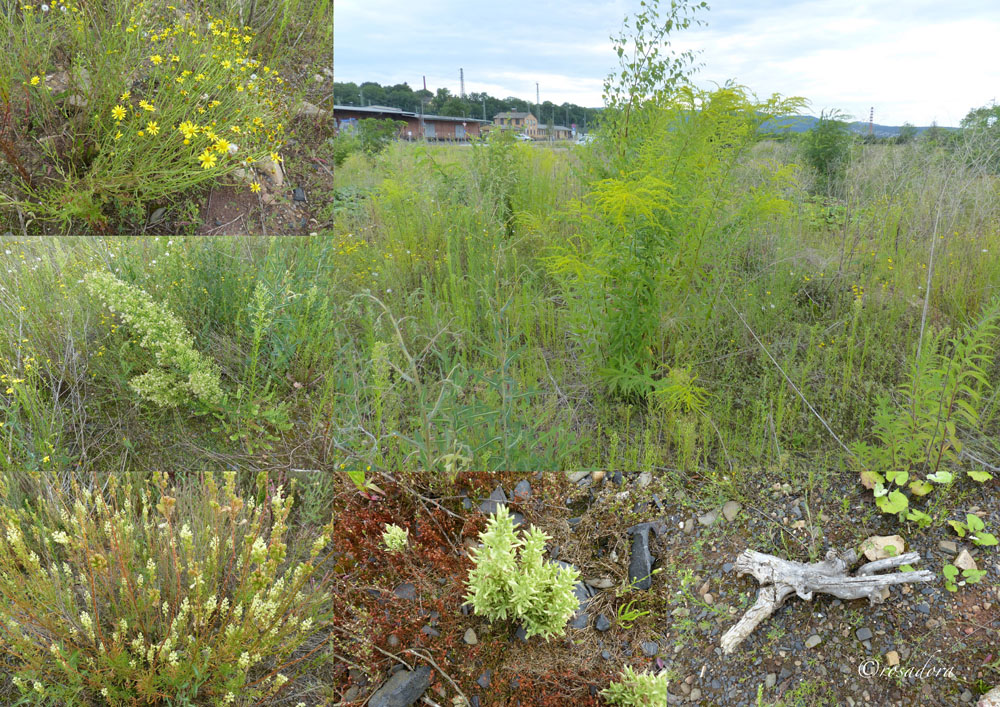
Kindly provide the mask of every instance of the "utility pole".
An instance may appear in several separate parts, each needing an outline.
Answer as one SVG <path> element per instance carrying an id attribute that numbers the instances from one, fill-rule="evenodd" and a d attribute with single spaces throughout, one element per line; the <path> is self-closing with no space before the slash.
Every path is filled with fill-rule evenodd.
<path id="1" fill-rule="evenodd" d="M 873 136 L 874 133 L 873 124 L 874 107 L 873 106 L 870 108 L 869 127 L 868 132 L 869 136 Z"/>
<path id="2" fill-rule="evenodd" d="M 540 122 L 541 116 L 540 111 L 539 84 L 540 83 L 536 82 L 536 108 L 537 116 Z"/>
<path id="3" fill-rule="evenodd" d="M 486 110 L 485 95 L 482 99 L 483 111 L 483 119 L 485 122 L 486 118 Z"/>
<path id="4" fill-rule="evenodd" d="M 464 70 L 460 67 L 460 97 L 464 100 L 466 97 L 464 83 Z"/>

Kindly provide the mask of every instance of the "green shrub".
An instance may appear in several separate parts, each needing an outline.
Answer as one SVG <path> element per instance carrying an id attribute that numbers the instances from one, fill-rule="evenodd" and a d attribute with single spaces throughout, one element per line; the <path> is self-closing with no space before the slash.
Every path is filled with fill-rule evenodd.
<path id="1" fill-rule="evenodd" d="M 851 137 L 844 114 L 835 111 L 830 113 L 822 112 L 820 118 L 806 135 L 804 151 L 806 159 L 817 175 L 817 192 L 826 193 L 837 190 L 844 177 L 850 152 Z"/>
<path id="2" fill-rule="evenodd" d="M 667 692 L 668 684 L 664 673 L 654 674 L 647 672 L 635 673 L 630 666 L 625 666 L 620 682 L 611 683 L 608 688 L 601 692 L 601 696 L 610 704 L 625 707 L 658 707 L 667 704 Z"/>
<path id="3" fill-rule="evenodd" d="M 109 272 L 96 271 L 87 274 L 84 279 L 89 292 L 100 299 L 128 325 L 141 335 L 140 346 L 153 352 L 157 366 L 130 380 L 130 386 L 142 397 L 162 407 L 175 407 L 190 400 L 190 396 L 206 406 L 217 406 L 225 402 L 217 367 L 194 348 L 192 338 L 181 321 L 164 306 L 156 302 L 144 291 L 121 281 Z"/>
<path id="4" fill-rule="evenodd" d="M 356 132 L 361 151 L 370 157 L 374 157 L 383 150 L 394 140 L 398 137 L 401 127 L 406 124 L 402 121 L 397 121 L 390 119 L 379 120 L 379 119 L 366 118 L 358 121 Z"/>
<path id="5" fill-rule="evenodd" d="M 288 558 L 286 545 L 287 519 L 293 503 L 280 486 L 268 495 L 265 476 L 258 477 L 257 494 L 244 501 L 235 488 L 235 472 L 228 472 L 220 489 L 212 472 L 197 477 L 187 486 L 169 486 L 165 474 L 156 474 L 151 484 L 111 475 L 102 491 L 94 492 L 73 481 L 70 496 L 58 482 L 44 486 L 38 503 L 15 511 L 0 487 L 0 635 L 0 652 L 24 703 L 58 705 L 102 704 L 111 705 L 244 705 L 270 703 L 322 655 L 320 633 L 327 620 L 328 584 L 316 570 L 333 531 L 329 524 L 311 546 L 308 559 Z"/>
<path id="6" fill-rule="evenodd" d="M 534 526 L 519 538 L 515 534 L 513 520 L 504 505 L 488 520 L 487 529 L 479 535 L 482 547 L 470 551 L 476 566 L 469 574 L 467 599 L 477 615 L 484 615 L 492 621 L 500 619 L 518 620 L 522 622 L 527 636 L 540 635 L 546 638 L 563 632 L 568 621 L 579 608 L 579 601 L 572 591 L 580 572 L 543 561 L 542 557 L 548 536 Z"/>

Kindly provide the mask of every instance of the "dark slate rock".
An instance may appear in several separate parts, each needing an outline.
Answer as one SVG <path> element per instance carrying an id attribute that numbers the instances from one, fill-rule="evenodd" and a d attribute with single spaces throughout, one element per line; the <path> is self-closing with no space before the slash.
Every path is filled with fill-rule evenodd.
<path id="1" fill-rule="evenodd" d="M 409 707 L 417 702 L 429 686 L 432 669 L 428 666 L 421 666 L 412 671 L 404 670 L 395 674 L 378 690 L 370 697 L 368 703 L 369 707 Z"/>
<path id="2" fill-rule="evenodd" d="M 411 583 L 404 583 L 394 589 L 394 595 L 405 600 L 417 600 L 417 595 L 415 585 Z"/>
<path id="3" fill-rule="evenodd" d="M 930 611 L 929 605 L 925 602 L 922 602 L 916 605 L 916 609 L 921 613 L 929 615 Z"/>
<path id="4" fill-rule="evenodd" d="M 786 667 L 782 667 L 780 673 L 778 677 L 779 681 L 782 681 L 792 676 L 792 671 Z"/>
<path id="5" fill-rule="evenodd" d="M 429 625 L 424 625 L 421 630 L 422 633 L 431 637 L 440 637 L 440 632 L 431 626 Z"/>
<path id="6" fill-rule="evenodd" d="M 611 624 L 607 617 L 603 614 L 599 614 L 595 623 L 595 629 L 602 632 L 606 631 L 611 628 Z"/>
<path id="7" fill-rule="evenodd" d="M 653 559 L 649 547 L 649 524 L 644 524 L 636 527 L 633 533 L 633 539 L 629 569 L 629 578 L 635 588 L 642 590 L 648 590 L 651 586 L 651 576 Z"/>
<path id="8" fill-rule="evenodd" d="M 530 499 L 532 494 L 531 484 L 525 479 L 523 479 L 516 484 L 513 493 L 513 501 L 525 501 Z"/>
<path id="9" fill-rule="evenodd" d="M 724 572 L 728 573 L 732 571 L 734 567 L 734 563 L 724 563 L 722 568 Z"/>
<path id="10" fill-rule="evenodd" d="M 511 516 L 514 528 L 517 529 L 524 525 L 524 517 L 521 513 L 517 512 L 512 512 Z"/>
<path id="11" fill-rule="evenodd" d="M 488 499 L 482 502 L 480 506 L 480 511 L 485 514 L 491 514 L 496 513 L 500 505 L 508 504 L 508 499 L 502 487 L 498 486 L 491 494 Z"/>
<path id="12" fill-rule="evenodd" d="M 471 703 L 472 707 L 480 707 L 480 701 L 479 697 L 475 695 L 471 697 Z"/>
<path id="13" fill-rule="evenodd" d="M 623 483 L 623 477 L 621 471 L 615 471 L 612 477 L 613 483 L 620 487 Z"/>
<path id="14" fill-rule="evenodd" d="M 575 529 L 582 519 L 582 517 L 574 517 L 576 518 L 571 518 L 567 521 L 571 529 Z"/>
<path id="15" fill-rule="evenodd" d="M 551 560 L 555 560 L 558 558 L 560 551 L 559 545 L 553 545 L 549 552 Z"/>
<path id="16" fill-rule="evenodd" d="M 601 653 L 601 657 L 606 660 L 610 660 L 611 658 L 611 653 L 607 650 L 603 650 Z"/>
<path id="17" fill-rule="evenodd" d="M 641 644 L 641 647 L 644 654 L 649 657 L 655 657 L 659 652 L 659 646 L 656 642 L 650 641 L 646 641 Z"/>
<path id="18" fill-rule="evenodd" d="M 462 497 L 462 505 L 465 510 L 471 510 L 474 506 L 473 502 L 467 497 Z"/>
<path id="19" fill-rule="evenodd" d="M 519 625 L 515 633 L 516 638 L 520 639 L 522 641 L 526 641 L 528 640 L 525 628 Z"/>
<path id="20" fill-rule="evenodd" d="M 476 682 L 481 687 L 485 689 L 489 687 L 491 683 L 492 670 L 488 669 L 480 675 Z"/>
<path id="21" fill-rule="evenodd" d="M 579 611 L 567 624 L 569 628 L 578 629 L 583 629 L 588 628 L 590 616 L 586 611 Z"/>
<path id="22" fill-rule="evenodd" d="M 870 640 L 873 636 L 871 629 L 864 627 L 859 629 L 855 632 L 856 636 L 859 641 L 865 641 Z"/>

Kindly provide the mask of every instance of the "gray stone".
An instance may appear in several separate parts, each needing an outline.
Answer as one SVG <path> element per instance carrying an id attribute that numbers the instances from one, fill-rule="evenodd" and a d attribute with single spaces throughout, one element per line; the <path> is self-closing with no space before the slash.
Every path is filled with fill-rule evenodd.
<path id="1" fill-rule="evenodd" d="M 432 668 L 428 666 L 421 666 L 412 671 L 406 670 L 398 672 L 389 678 L 389 680 L 370 697 L 368 703 L 369 707 L 409 707 L 417 702 L 429 686 Z"/>
<path id="2" fill-rule="evenodd" d="M 822 642 L 822 638 L 814 633 L 813 635 L 806 639 L 805 644 L 806 648 L 813 648 L 817 646 Z"/>
<path id="3" fill-rule="evenodd" d="M 873 636 L 872 632 L 868 627 L 864 627 L 859 629 L 855 632 L 856 636 L 859 641 L 865 641 L 870 640 Z"/>
<path id="4" fill-rule="evenodd" d="M 273 187 L 277 189 L 282 186 L 284 177 L 282 167 L 269 158 L 262 158 L 254 163 L 257 170 L 269 178 Z"/>
<path id="5" fill-rule="evenodd" d="M 590 618 L 588 613 L 585 611 L 579 611 L 574 616 L 567 624 L 569 628 L 578 629 L 584 629 L 588 627 Z"/>
<path id="6" fill-rule="evenodd" d="M 953 541 L 945 540 L 939 541 L 939 547 L 940 549 L 950 553 L 958 553 L 958 545 Z"/>
<path id="7" fill-rule="evenodd" d="M 485 689 L 489 687 L 491 683 L 492 670 L 488 669 L 478 677 L 476 681 L 479 686 Z"/>
<path id="8" fill-rule="evenodd" d="M 611 653 L 607 650 L 603 650 L 601 653 L 601 657 L 605 660 L 610 660 L 611 658 Z"/>
<path id="9" fill-rule="evenodd" d="M 651 641 L 646 641 L 641 644 L 641 647 L 643 654 L 649 657 L 655 657 L 659 652 L 659 647 L 658 643 Z"/>
<path id="10" fill-rule="evenodd" d="M 163 217 L 166 211 L 165 207 L 159 207 L 151 214 L 148 221 L 148 225 L 154 225 L 158 223 L 163 220 Z"/>
<path id="11" fill-rule="evenodd" d="M 736 516 L 742 508 L 741 504 L 735 501 L 729 501 L 723 506 L 722 513 L 726 520 L 730 522 L 734 520 Z"/>
<path id="12" fill-rule="evenodd" d="M 485 514 L 495 514 L 500 506 L 508 503 L 508 499 L 502 487 L 498 485 L 487 499 L 480 504 L 480 511 Z"/>
<path id="13" fill-rule="evenodd" d="M 769 689 L 774 687 L 776 683 L 777 679 L 776 673 L 772 672 L 768 673 L 765 679 L 765 686 Z"/>
<path id="14" fill-rule="evenodd" d="M 922 602 L 918 604 L 915 607 L 918 612 L 925 614 L 930 614 L 930 608 L 928 603 Z"/>
<path id="15" fill-rule="evenodd" d="M 476 645 L 478 642 L 478 638 L 474 629 L 470 627 L 466 631 L 463 637 L 464 642 L 469 645 Z"/>
<path id="16" fill-rule="evenodd" d="M 306 197 L 304 189 L 300 187 L 296 187 L 293 191 L 293 201 L 298 202 L 306 202 Z"/>
<path id="17" fill-rule="evenodd" d="M 595 623 L 595 629 L 601 632 L 607 631 L 612 626 L 609 620 L 603 613 L 599 614 Z"/>
<path id="18" fill-rule="evenodd" d="M 699 701 L 702 695 L 702 692 L 700 688 L 693 688 L 689 696 L 689 701 L 694 702 Z"/>
<path id="19" fill-rule="evenodd" d="M 300 102 L 296 107 L 296 117 L 310 117 L 317 116 L 321 117 L 327 114 L 328 111 L 324 110 L 305 100 L 301 100 Z"/>
<path id="20" fill-rule="evenodd" d="M 513 491 L 513 501 L 526 501 L 530 499 L 532 495 L 532 491 L 531 486 L 528 480 L 523 479 L 517 483 Z"/>
<path id="21" fill-rule="evenodd" d="M 648 590 L 651 586 L 652 558 L 649 547 L 649 527 L 647 523 L 634 528 L 629 571 L 629 579 L 635 589 Z"/>
<path id="22" fill-rule="evenodd" d="M 707 527 L 712 526 L 715 522 L 719 515 L 719 510 L 712 510 L 698 517 L 698 522 L 702 525 Z"/>
<path id="23" fill-rule="evenodd" d="M 436 630 L 436 629 L 429 625 L 422 626 L 421 632 L 426 635 L 430 637 L 440 637 L 440 632 Z"/>
<path id="24" fill-rule="evenodd" d="M 395 596 L 407 600 L 417 600 L 417 594 L 415 585 L 411 583 L 404 583 L 395 588 L 393 592 Z"/>

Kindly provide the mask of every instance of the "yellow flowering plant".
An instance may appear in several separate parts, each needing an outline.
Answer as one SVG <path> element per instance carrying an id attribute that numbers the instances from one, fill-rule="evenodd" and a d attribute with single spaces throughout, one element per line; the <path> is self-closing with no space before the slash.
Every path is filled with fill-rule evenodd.
<path id="1" fill-rule="evenodd" d="M 271 488 L 262 473 L 251 496 L 242 494 L 236 472 L 227 472 L 221 479 L 207 471 L 173 483 L 161 472 L 147 478 L 111 474 L 82 483 L 73 478 L 68 488 L 54 478 L 41 480 L 40 492 L 28 506 L 12 504 L 0 482 L 0 653 L 24 704 L 166 705 L 171 704 L 239 705 L 272 704 L 282 699 L 305 670 L 325 660 L 330 582 L 318 569 L 328 557 L 332 520 L 293 557 L 286 542 L 293 499 L 282 486 Z"/>
<path id="2" fill-rule="evenodd" d="M 53 120 L 65 120 L 65 100 L 75 109 L 69 115 L 72 149 L 63 151 L 42 147 L 63 179 L 38 181 L 23 175 L 19 187 L 39 221 L 60 221 L 68 228 L 75 219 L 97 226 L 107 223 L 106 207 L 113 204 L 158 201 L 234 171 L 246 160 L 256 161 L 280 149 L 284 136 L 283 117 L 289 98 L 279 75 L 264 68 L 263 58 L 251 56 L 244 38 L 248 29 L 196 9 L 180 18 L 171 10 L 140 1 L 133 6 L 108 6 L 114 20 L 99 50 L 85 34 L 79 38 L 67 89 L 51 96 L 52 77 L 36 68 L 24 69 L 22 89 L 33 104 L 42 103 Z M 214 123 L 214 132 L 234 137 L 234 144 L 210 138 L 204 128 Z M 73 22 L 69 15 L 51 18 L 57 23 Z M 101 80 L 101 76 L 114 76 L 117 80 Z"/>

